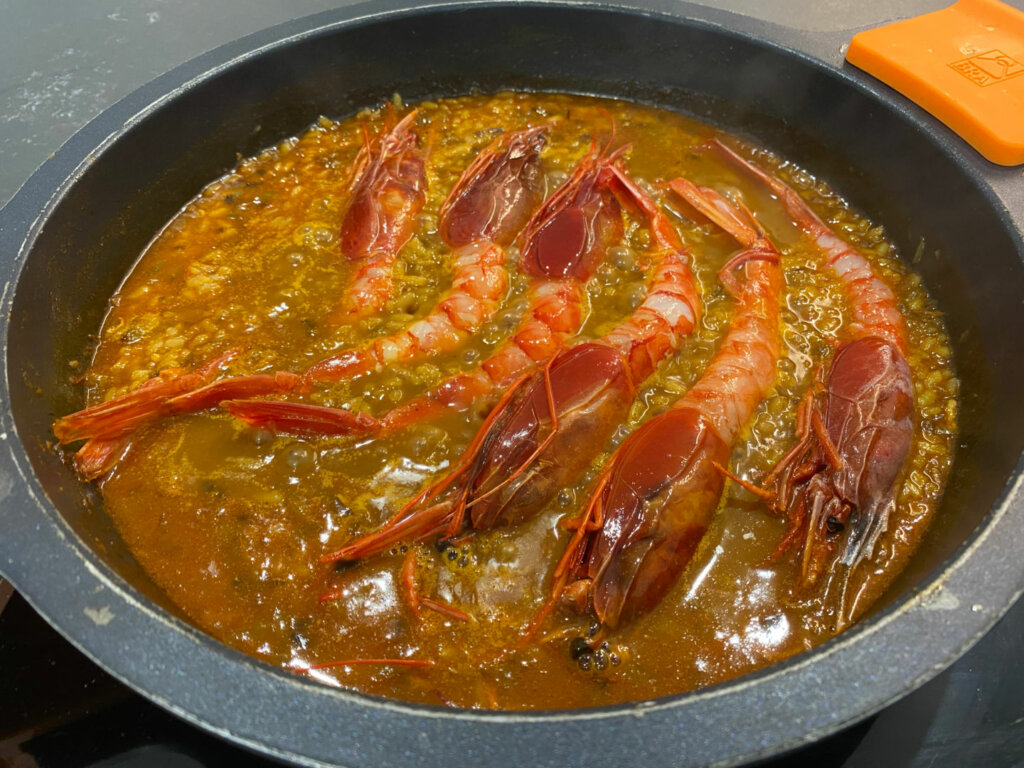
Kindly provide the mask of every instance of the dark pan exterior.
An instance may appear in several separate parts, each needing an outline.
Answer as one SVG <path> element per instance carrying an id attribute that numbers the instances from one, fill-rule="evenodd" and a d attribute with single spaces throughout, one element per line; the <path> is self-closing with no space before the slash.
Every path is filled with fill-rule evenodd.
<path id="1" fill-rule="evenodd" d="M 1020 234 L 1024 213 L 1019 172 L 989 166 L 924 114 L 855 71 L 838 69 L 813 57 L 835 43 L 685 5 L 622 7 L 562 3 L 442 5 L 415 11 L 385 0 L 319 16 L 256 35 L 197 59 L 144 87 L 93 121 L 41 168 L 0 214 L 4 372 L 0 426 L 0 569 L 49 621 L 100 665 L 158 703 L 203 728 L 260 751 L 306 764 L 403 765 L 659 766 L 733 764 L 784 751 L 855 722 L 923 683 L 957 658 L 1000 617 L 1024 587 L 1024 509 L 1019 488 L 1024 421 L 1018 390 L 1024 378 L 1024 251 Z M 962 441 L 940 516 L 911 567 L 871 618 L 808 655 L 706 691 L 604 709 L 526 714 L 460 712 L 398 703 L 323 687 L 230 650 L 188 626 L 127 552 L 90 487 L 82 485 L 51 448 L 53 417 L 81 407 L 81 392 L 68 381 L 67 359 L 80 358 L 110 296 L 154 232 L 206 183 L 230 169 L 237 159 L 301 130 L 321 114 L 342 117 L 400 92 L 407 101 L 466 92 L 475 87 L 568 91 L 624 97 L 686 112 L 777 150 L 825 178 L 872 219 L 884 224 L 905 255 L 925 245 L 918 268 L 947 314 L 963 384 Z"/>

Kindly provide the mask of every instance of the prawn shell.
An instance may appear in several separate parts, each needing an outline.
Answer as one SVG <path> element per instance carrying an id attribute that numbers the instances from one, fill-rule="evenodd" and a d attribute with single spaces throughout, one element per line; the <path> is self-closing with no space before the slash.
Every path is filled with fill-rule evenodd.
<path id="1" fill-rule="evenodd" d="M 546 143 L 546 127 L 528 130 L 512 137 L 504 152 L 494 152 L 484 157 L 479 167 L 471 166 L 472 177 L 460 179 L 444 209 L 440 226 L 440 232 L 444 240 L 452 246 L 460 246 L 481 240 L 491 241 L 506 247 L 513 241 L 543 198 L 546 182 L 539 153 Z"/>
<path id="2" fill-rule="evenodd" d="M 551 392 L 559 423 L 552 441 L 538 458 L 517 477 L 493 495 L 483 499 L 471 507 L 471 521 L 475 529 L 488 529 L 501 523 L 512 524 L 526 520 L 548 503 L 559 491 L 576 480 L 600 449 L 609 442 L 614 431 L 626 418 L 635 393 L 628 367 L 616 350 L 603 344 L 586 343 L 560 353 L 553 360 L 549 369 Z M 488 441 L 472 496 L 478 498 L 507 480 L 511 474 L 529 458 L 550 433 L 552 421 L 548 401 L 547 380 L 543 369 L 532 376 L 520 397 L 511 404 L 507 417 L 498 423 L 496 432 Z"/>
<path id="3" fill-rule="evenodd" d="M 607 186 L 607 158 L 594 158 L 583 160 L 574 173 L 535 213 L 522 235 L 521 268 L 528 276 L 553 279 L 569 278 L 581 281 L 589 279 L 597 265 L 604 259 L 608 244 L 620 239 L 624 231 L 619 203 Z"/>
<path id="4" fill-rule="evenodd" d="M 834 485 L 839 496 L 866 510 L 876 500 L 891 497 L 897 476 L 909 451 L 913 432 L 913 388 L 908 364 L 897 348 L 881 337 L 867 337 L 844 344 L 836 354 L 827 381 L 826 427 L 842 458 L 842 469 L 835 474 Z"/>
<path id="5" fill-rule="evenodd" d="M 688 407 L 669 411 L 639 428 L 620 448 L 601 500 L 604 522 L 592 541 L 586 557 L 584 576 L 593 580 L 594 609 L 600 621 L 612 628 L 652 609 L 663 599 L 685 569 L 709 526 L 720 499 L 725 481 L 713 463 L 728 464 L 730 449 L 704 416 Z"/>
<path id="6" fill-rule="evenodd" d="M 841 466 L 811 480 L 806 491 L 812 510 L 819 499 L 824 503 L 813 537 L 815 552 L 811 553 L 805 581 L 816 581 L 837 547 L 828 530 L 829 524 L 849 522 L 849 529 L 840 559 L 843 565 L 852 568 L 872 556 L 877 539 L 887 528 L 898 480 L 912 443 L 914 402 L 909 367 L 902 353 L 888 340 L 873 335 L 846 343 L 837 352 L 827 378 L 826 428 L 839 454 Z"/>
<path id="7" fill-rule="evenodd" d="M 415 113 L 409 113 L 390 133 L 379 138 L 377 147 L 365 150 L 368 156 L 353 186 L 351 197 L 342 221 L 339 238 L 341 251 L 349 260 L 360 260 L 377 253 L 396 254 L 414 234 L 420 212 L 426 201 L 427 180 L 424 156 L 417 150 L 418 138 L 409 128 Z"/>

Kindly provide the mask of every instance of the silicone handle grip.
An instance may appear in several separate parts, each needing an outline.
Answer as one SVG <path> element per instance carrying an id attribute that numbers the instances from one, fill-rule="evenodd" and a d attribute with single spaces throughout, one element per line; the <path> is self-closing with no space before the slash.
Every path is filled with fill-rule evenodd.
<path id="1" fill-rule="evenodd" d="M 851 40 L 846 59 L 907 96 L 950 127 L 989 160 L 1002 165 L 1024 164 L 1024 13 L 996 0 L 960 0 L 948 8 L 857 34 Z"/>

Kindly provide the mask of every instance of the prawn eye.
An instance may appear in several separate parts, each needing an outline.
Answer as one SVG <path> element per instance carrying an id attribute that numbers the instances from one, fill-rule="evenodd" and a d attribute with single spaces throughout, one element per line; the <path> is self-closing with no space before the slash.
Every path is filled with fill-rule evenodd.
<path id="1" fill-rule="evenodd" d="M 582 657 L 591 655 L 593 653 L 593 649 L 584 637 L 576 637 L 570 644 L 569 650 L 572 658 L 577 661 Z"/>
<path id="2" fill-rule="evenodd" d="M 830 537 L 838 536 L 844 529 L 844 524 L 834 516 L 829 516 L 826 520 L 826 526 L 827 532 Z"/>

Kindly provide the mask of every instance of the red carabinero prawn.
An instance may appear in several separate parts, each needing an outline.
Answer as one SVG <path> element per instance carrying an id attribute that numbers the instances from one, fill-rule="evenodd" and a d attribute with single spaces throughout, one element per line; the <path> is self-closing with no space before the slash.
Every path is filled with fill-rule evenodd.
<path id="1" fill-rule="evenodd" d="M 796 423 L 800 439 L 769 475 L 768 482 L 775 485 L 773 504 L 788 515 L 789 529 L 779 547 L 778 555 L 799 542 L 803 586 L 815 586 L 827 572 L 829 585 L 836 587 L 840 622 L 848 621 L 857 610 L 856 595 L 846 595 L 851 571 L 871 557 L 880 535 L 886 530 L 895 499 L 897 481 L 907 457 L 913 433 L 914 391 L 906 356 L 906 327 L 892 290 L 875 273 L 866 258 L 824 224 L 794 190 L 718 142 L 715 147 L 728 160 L 767 186 L 780 200 L 793 220 L 812 238 L 825 257 L 826 266 L 842 281 L 854 322 L 850 325 L 854 339 L 839 344 L 821 388 L 811 388 L 801 405 Z"/>

